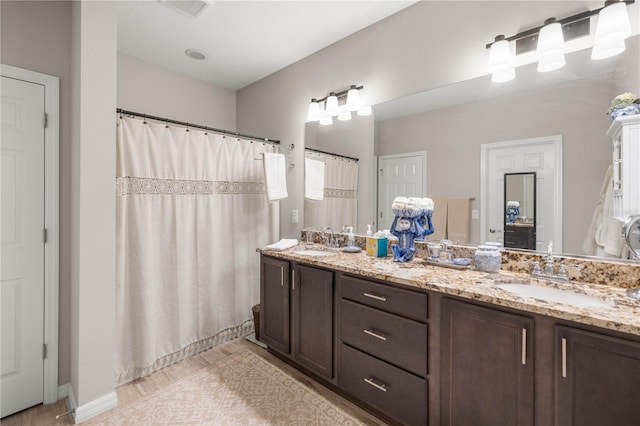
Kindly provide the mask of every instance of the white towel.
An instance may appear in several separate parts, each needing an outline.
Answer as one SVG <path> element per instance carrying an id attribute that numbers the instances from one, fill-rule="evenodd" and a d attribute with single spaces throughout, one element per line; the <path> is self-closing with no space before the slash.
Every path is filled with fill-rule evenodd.
<path id="1" fill-rule="evenodd" d="M 265 249 L 278 250 L 284 250 L 295 246 L 299 243 L 297 239 L 282 239 L 277 242 L 270 245 L 268 245 L 264 247 Z"/>
<path id="2" fill-rule="evenodd" d="M 288 197 L 286 182 L 286 157 L 282 154 L 264 152 L 264 166 L 265 182 L 267 197 L 269 202 L 276 201 Z"/>
<path id="3" fill-rule="evenodd" d="M 324 197 L 324 175 L 325 163 L 321 161 L 305 158 L 305 198 L 310 200 L 321 201 Z"/>

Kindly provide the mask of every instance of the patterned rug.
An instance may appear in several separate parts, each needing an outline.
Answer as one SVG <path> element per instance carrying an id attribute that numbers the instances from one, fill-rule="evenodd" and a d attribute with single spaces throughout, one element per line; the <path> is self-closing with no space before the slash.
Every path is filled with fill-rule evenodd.
<path id="1" fill-rule="evenodd" d="M 316 393 L 246 348 L 222 361 L 176 383 L 168 389 L 142 399 L 124 407 L 120 407 L 111 415 L 102 415 L 86 424 L 115 425 L 175 425 L 194 424 L 229 425 L 360 425 L 357 420 Z"/>

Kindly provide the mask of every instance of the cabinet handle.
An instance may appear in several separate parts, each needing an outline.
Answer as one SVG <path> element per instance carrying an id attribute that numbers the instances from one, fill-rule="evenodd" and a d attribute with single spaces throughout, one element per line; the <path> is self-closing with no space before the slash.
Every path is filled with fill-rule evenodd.
<path id="1" fill-rule="evenodd" d="M 281 273 L 281 286 L 285 285 L 284 284 L 284 269 L 281 265 L 280 267 Z"/>
<path id="2" fill-rule="evenodd" d="M 522 365 L 526 365 L 527 351 L 527 332 L 526 328 L 522 328 Z"/>
<path id="3" fill-rule="evenodd" d="M 366 292 L 362 294 L 366 297 L 367 297 L 380 301 L 385 302 L 387 301 L 386 297 L 381 296 Z"/>
<path id="4" fill-rule="evenodd" d="M 565 378 L 567 377 L 567 359 L 566 357 L 567 353 L 566 342 L 566 338 L 562 338 L 561 341 L 561 348 L 562 362 L 561 360 L 562 368 L 562 377 Z"/>
<path id="5" fill-rule="evenodd" d="M 387 340 L 386 336 L 382 335 L 366 329 L 364 329 L 363 332 L 378 339 L 385 341 Z"/>
<path id="6" fill-rule="evenodd" d="M 375 383 L 373 379 L 369 378 L 365 378 L 364 381 L 365 382 L 370 385 L 384 392 L 387 392 L 386 386 L 385 384 L 381 384 Z"/>
<path id="7" fill-rule="evenodd" d="M 292 290 L 295 290 L 295 270 L 292 270 Z"/>

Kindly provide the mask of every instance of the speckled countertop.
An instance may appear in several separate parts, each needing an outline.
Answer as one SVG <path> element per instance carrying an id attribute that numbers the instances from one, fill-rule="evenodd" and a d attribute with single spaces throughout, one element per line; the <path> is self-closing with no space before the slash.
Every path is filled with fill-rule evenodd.
<path id="1" fill-rule="evenodd" d="M 484 273 L 471 268 L 460 270 L 428 265 L 418 257 L 407 263 L 393 262 L 392 257 L 377 258 L 366 255 L 364 251 L 357 253 L 346 253 L 335 250 L 325 256 L 312 256 L 295 253 L 307 247 L 301 244 L 296 247 L 283 251 L 259 250 L 263 254 L 275 257 L 342 271 L 390 282 L 516 309 L 632 334 L 640 336 L 640 302 L 630 298 L 625 294 L 626 289 L 620 286 L 584 283 L 580 282 L 561 283 L 541 280 L 531 280 L 528 274 L 507 271 L 503 260 L 503 270 L 497 273 Z M 551 302 L 517 295 L 497 287 L 495 283 L 507 283 L 509 282 L 526 283 L 568 290 L 594 297 L 604 301 L 611 302 L 609 306 L 597 307 L 580 307 L 568 304 Z M 315 246 L 324 250 L 324 246 Z"/>

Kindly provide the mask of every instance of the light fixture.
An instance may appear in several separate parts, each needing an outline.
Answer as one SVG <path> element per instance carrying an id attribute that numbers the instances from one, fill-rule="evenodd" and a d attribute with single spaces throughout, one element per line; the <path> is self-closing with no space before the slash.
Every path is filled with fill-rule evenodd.
<path id="1" fill-rule="evenodd" d="M 320 121 L 320 124 L 329 125 L 333 123 L 332 117 L 336 117 L 341 121 L 346 121 L 352 118 L 351 111 L 357 111 L 357 115 L 371 115 L 372 111 L 371 106 L 362 106 L 360 98 L 360 92 L 364 86 L 350 85 L 350 88 L 337 92 L 330 92 L 328 96 L 321 98 L 312 98 L 308 106 L 307 121 Z M 324 108 L 321 107 L 324 101 Z"/>
<path id="2" fill-rule="evenodd" d="M 511 80 L 515 77 L 515 69 L 512 62 L 511 54 L 509 44 L 503 35 L 498 35 L 491 45 L 487 69 L 492 75 L 491 81 L 496 82 L 505 82 Z"/>
<path id="3" fill-rule="evenodd" d="M 192 48 L 188 49 L 186 49 L 184 53 L 188 57 L 195 60 L 206 60 L 208 56 L 204 51 L 198 49 Z"/>
<path id="4" fill-rule="evenodd" d="M 325 111 L 326 114 L 333 117 L 338 115 L 339 109 L 338 99 L 335 93 L 331 92 L 327 98 L 326 100 Z"/>
<path id="5" fill-rule="evenodd" d="M 589 36 L 591 31 L 591 17 L 598 14 L 598 18 L 591 58 L 596 59 L 607 58 L 621 53 L 625 48 L 624 40 L 632 33 L 626 5 L 635 3 L 635 0 L 607 0 L 602 8 L 582 12 L 560 19 L 550 18 L 541 26 L 526 30 L 509 37 L 497 36 L 493 42 L 486 44 L 486 49 L 490 49 L 487 69 L 492 75 L 492 82 L 502 82 L 511 80 L 515 74 L 515 69 L 511 70 L 508 65 L 511 59 L 507 59 L 506 52 L 512 53 L 510 42 L 515 42 L 515 56 L 534 50 L 538 59 L 538 71 L 545 72 L 561 68 L 565 63 L 565 42 Z"/>
<path id="6" fill-rule="evenodd" d="M 317 100 L 318 99 L 312 98 L 310 104 L 309 102 L 307 121 L 319 121 L 321 117 L 320 110 L 320 106 Z"/>
<path id="7" fill-rule="evenodd" d="M 631 35 L 631 27 L 626 5 L 624 1 L 607 1 L 604 8 L 599 11 L 598 18 L 591 59 L 602 59 L 614 56 L 625 50 L 625 45 L 624 40 Z"/>
<path id="8" fill-rule="evenodd" d="M 355 84 L 351 86 L 347 93 L 346 108 L 350 111 L 357 111 L 360 105 L 359 91 Z"/>

